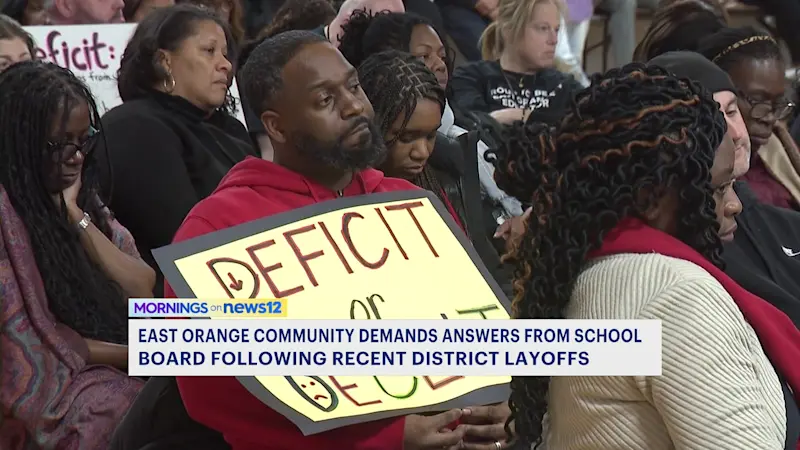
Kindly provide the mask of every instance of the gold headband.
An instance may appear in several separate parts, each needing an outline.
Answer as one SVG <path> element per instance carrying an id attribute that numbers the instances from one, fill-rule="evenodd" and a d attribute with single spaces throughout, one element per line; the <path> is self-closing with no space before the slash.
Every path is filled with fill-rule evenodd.
<path id="1" fill-rule="evenodd" d="M 716 63 L 720 59 L 729 53 L 741 47 L 754 42 L 765 41 L 769 41 L 777 45 L 777 43 L 772 37 L 764 35 L 757 35 L 742 40 L 735 43 L 731 45 L 726 48 L 712 59 L 712 62 Z"/>

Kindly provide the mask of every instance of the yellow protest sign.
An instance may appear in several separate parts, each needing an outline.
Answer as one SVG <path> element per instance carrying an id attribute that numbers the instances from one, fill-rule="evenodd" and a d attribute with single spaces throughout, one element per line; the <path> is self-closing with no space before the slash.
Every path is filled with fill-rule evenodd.
<path id="1" fill-rule="evenodd" d="M 290 302 L 289 319 L 509 319 L 505 297 L 482 263 L 466 237 L 438 199 L 426 191 L 408 191 L 347 198 L 318 204 L 263 219 L 153 251 L 167 279 L 179 297 L 282 298 Z M 298 425 L 306 435 L 342 426 L 399 415 L 504 401 L 508 399 L 510 377 L 419 377 L 243 377 L 239 379 L 255 395 Z"/>

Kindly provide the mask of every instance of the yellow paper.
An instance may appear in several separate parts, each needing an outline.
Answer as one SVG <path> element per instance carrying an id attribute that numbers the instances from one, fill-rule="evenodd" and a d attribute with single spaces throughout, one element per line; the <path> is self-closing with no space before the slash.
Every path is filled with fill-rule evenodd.
<path id="1" fill-rule="evenodd" d="M 362 205 L 328 212 L 263 232 L 176 260 L 175 265 L 193 292 L 202 297 L 261 298 L 285 298 L 290 305 L 288 318 L 297 319 L 509 319 L 508 314 L 464 248 L 427 197 Z M 484 387 L 508 383 L 510 377 L 418 377 L 259 377 L 258 381 L 279 400 L 314 422 L 439 404 Z"/>

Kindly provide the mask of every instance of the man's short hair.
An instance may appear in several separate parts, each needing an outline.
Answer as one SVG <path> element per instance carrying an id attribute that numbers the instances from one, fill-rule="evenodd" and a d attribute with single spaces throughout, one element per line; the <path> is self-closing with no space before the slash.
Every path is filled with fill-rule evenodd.
<path id="1" fill-rule="evenodd" d="M 310 31 L 300 30 L 292 30 L 274 36 L 263 41 L 253 50 L 241 71 L 239 78 L 245 99 L 252 110 L 259 117 L 267 110 L 273 107 L 273 103 L 277 95 L 283 88 L 282 69 L 305 46 L 313 43 L 328 42 L 324 36 Z"/>

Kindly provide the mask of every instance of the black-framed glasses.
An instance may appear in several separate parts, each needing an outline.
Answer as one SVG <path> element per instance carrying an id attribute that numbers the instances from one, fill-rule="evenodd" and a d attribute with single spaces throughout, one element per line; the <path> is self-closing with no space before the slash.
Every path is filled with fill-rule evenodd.
<path id="1" fill-rule="evenodd" d="M 80 151 L 84 157 L 88 157 L 95 147 L 94 144 L 99 133 L 97 129 L 90 125 L 88 132 L 88 136 L 81 143 L 70 142 L 47 142 L 51 149 L 56 151 L 53 155 L 57 155 L 60 161 L 66 161 L 70 159 Z"/>
<path id="2" fill-rule="evenodd" d="M 795 106 L 793 102 L 784 99 L 776 101 L 771 101 L 755 100 L 740 91 L 738 96 L 747 102 L 750 106 L 750 116 L 755 119 L 761 119 L 772 113 L 777 120 L 782 120 L 788 117 Z"/>

